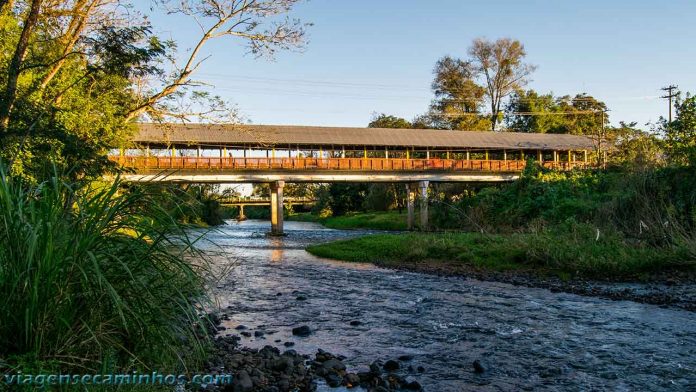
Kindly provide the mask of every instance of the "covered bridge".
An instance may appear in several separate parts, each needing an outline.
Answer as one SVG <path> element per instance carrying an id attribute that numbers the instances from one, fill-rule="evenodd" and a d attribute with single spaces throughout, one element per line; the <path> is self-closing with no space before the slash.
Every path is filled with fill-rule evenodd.
<path id="1" fill-rule="evenodd" d="M 565 170 L 588 167 L 588 151 L 594 149 L 591 138 L 576 135 L 499 132 L 477 132 L 442 130 L 260 125 L 167 124 L 140 124 L 133 138 L 134 148 L 115 150 L 110 159 L 135 170 L 125 178 L 132 181 L 169 181 L 203 183 L 267 182 L 272 184 L 272 217 L 274 232 L 278 226 L 282 232 L 282 189 L 285 182 L 406 182 L 409 196 L 409 225 L 413 220 L 413 200 L 418 190 L 421 200 L 427 200 L 428 182 L 493 182 L 515 180 L 530 158 L 547 167 Z M 421 206 L 421 225 L 427 225 L 427 202 Z"/>

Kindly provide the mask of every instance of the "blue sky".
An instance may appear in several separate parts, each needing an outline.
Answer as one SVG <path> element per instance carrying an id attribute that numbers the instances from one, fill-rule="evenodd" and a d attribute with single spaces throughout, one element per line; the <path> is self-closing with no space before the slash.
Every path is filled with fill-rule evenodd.
<path id="1" fill-rule="evenodd" d="M 477 37 L 518 39 L 526 45 L 528 62 L 538 66 L 529 87 L 541 92 L 552 92 L 558 95 L 586 92 L 607 102 L 611 121 L 636 121 L 641 125 L 666 115 L 667 103 L 660 98 L 662 87 L 674 82 L 683 91 L 696 92 L 696 34 L 693 24 L 696 19 L 696 0 L 594 0 L 576 1 L 554 0 L 440 1 L 394 0 L 313 0 L 297 6 L 291 15 L 314 24 L 309 30 L 309 43 L 303 52 L 282 52 L 272 62 L 247 55 L 238 40 L 211 41 L 205 52 L 212 55 L 201 68 L 197 78 L 211 84 L 212 91 L 237 104 L 242 114 L 255 124 L 291 124 L 341 126 L 366 126 L 374 112 L 393 114 L 410 119 L 426 110 L 432 97 L 430 86 L 434 62 L 443 55 L 464 57 L 472 40 Z M 152 14 L 157 31 L 178 41 L 181 49 L 189 47 L 197 32 L 190 21 Z"/>

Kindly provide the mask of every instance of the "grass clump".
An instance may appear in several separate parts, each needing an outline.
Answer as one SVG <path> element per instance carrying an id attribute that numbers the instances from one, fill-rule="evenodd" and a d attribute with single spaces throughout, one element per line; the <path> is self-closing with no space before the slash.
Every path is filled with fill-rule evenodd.
<path id="1" fill-rule="evenodd" d="M 191 250 L 192 243 L 176 220 L 164 209 L 166 192 L 149 193 L 140 187 L 124 191 L 118 178 L 113 184 L 101 187 L 62 182 L 58 177 L 37 185 L 25 185 L 0 173 L 0 345 L 0 353 L 7 362 L 0 365 L 4 370 L 51 370 L 89 372 L 123 370 L 179 370 L 203 357 L 205 343 L 196 331 L 197 306 L 204 298 L 201 270 L 184 261 L 184 254 Z"/>

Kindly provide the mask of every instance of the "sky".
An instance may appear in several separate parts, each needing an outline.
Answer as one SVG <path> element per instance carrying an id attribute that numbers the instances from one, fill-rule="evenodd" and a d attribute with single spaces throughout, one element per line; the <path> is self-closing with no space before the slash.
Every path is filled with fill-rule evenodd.
<path id="1" fill-rule="evenodd" d="M 308 43 L 302 51 L 281 52 L 271 61 L 249 55 L 240 40 L 226 38 L 210 42 L 203 52 L 208 57 L 199 70 L 197 79 L 208 83 L 210 91 L 237 105 L 242 116 L 254 124 L 280 124 L 365 127 L 375 113 L 385 113 L 410 119 L 425 112 L 432 99 L 431 83 L 434 64 L 442 56 L 466 57 L 471 41 L 478 37 L 493 39 L 508 37 L 520 40 L 527 48 L 527 62 L 538 66 L 528 87 L 543 93 L 552 92 L 557 95 L 587 93 L 607 103 L 611 123 L 636 121 L 642 127 L 667 115 L 668 105 L 660 88 L 674 83 L 683 91 L 696 92 L 696 30 L 692 27 L 696 17 L 696 0 L 593 0 L 577 1 L 555 0 L 432 0 L 312 0 L 297 5 L 290 15 L 313 24 L 308 30 Z M 191 20 L 169 16 L 153 11 L 150 16 L 157 33 L 176 40 L 183 53 L 200 31 Z"/>

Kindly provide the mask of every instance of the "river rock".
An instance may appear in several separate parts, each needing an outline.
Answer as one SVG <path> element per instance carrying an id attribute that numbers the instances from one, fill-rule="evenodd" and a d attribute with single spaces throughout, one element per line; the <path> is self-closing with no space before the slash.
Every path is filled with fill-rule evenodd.
<path id="1" fill-rule="evenodd" d="M 343 377 L 342 377 L 335 373 L 329 373 L 324 377 L 328 385 L 333 388 L 337 387 L 341 385 L 343 381 Z"/>
<path id="2" fill-rule="evenodd" d="M 273 364 L 272 368 L 277 371 L 283 371 L 292 370 L 294 366 L 294 362 L 292 358 L 289 356 L 281 356 L 281 357 L 275 360 Z"/>
<path id="3" fill-rule="evenodd" d="M 298 295 L 296 298 L 296 300 L 301 301 L 307 300 L 307 297 L 303 295 Z"/>
<path id="4" fill-rule="evenodd" d="M 253 390 L 253 383 L 247 371 L 241 370 L 234 378 L 232 383 L 232 387 L 234 392 L 249 392 Z"/>
<path id="5" fill-rule="evenodd" d="M 318 362 L 323 362 L 336 357 L 332 354 L 321 349 L 318 349 L 318 350 L 315 356 L 315 360 Z"/>
<path id="6" fill-rule="evenodd" d="M 312 333 L 311 329 L 307 326 L 305 325 L 301 325 L 303 326 L 296 327 L 292 329 L 292 334 L 296 336 L 300 336 L 303 337 L 308 336 Z"/>
<path id="7" fill-rule="evenodd" d="M 257 330 L 253 332 L 255 337 L 260 337 L 264 336 L 264 332 L 262 331 Z"/>
<path id="8" fill-rule="evenodd" d="M 358 320 L 353 320 L 352 322 L 351 320 L 349 324 L 352 326 L 359 326 L 363 324 L 363 322 Z"/>
<path id="9" fill-rule="evenodd" d="M 369 367 L 370 368 L 370 372 L 376 375 L 382 374 L 381 373 L 381 362 L 377 361 L 372 362 Z"/>
<path id="10" fill-rule="evenodd" d="M 244 330 L 248 328 L 244 325 L 240 325 L 242 324 L 239 325 L 234 328 L 237 330 Z"/>
<path id="11" fill-rule="evenodd" d="M 406 390 L 416 391 L 420 391 L 423 389 L 422 388 L 421 384 L 416 381 L 411 381 L 407 383 L 401 387 Z"/>
<path id="12" fill-rule="evenodd" d="M 400 361 L 409 361 L 413 359 L 413 355 L 402 355 L 398 357 L 399 362 Z"/>
<path id="13" fill-rule="evenodd" d="M 484 373 L 486 370 L 485 366 L 483 365 L 481 361 L 477 359 L 478 360 L 473 361 L 473 365 L 472 363 L 475 372 L 478 373 Z"/>
<path id="14" fill-rule="evenodd" d="M 346 366 L 339 360 L 335 358 L 323 362 L 322 367 L 323 367 L 328 370 L 338 373 L 342 372 L 346 370 Z"/>
<path id="15" fill-rule="evenodd" d="M 353 373 L 348 373 L 344 376 L 343 381 L 343 385 L 344 385 L 349 388 L 357 387 L 360 383 L 361 379 L 360 378 L 357 374 Z"/>
<path id="16" fill-rule="evenodd" d="M 386 371 L 390 372 L 398 370 L 400 367 L 400 363 L 394 360 L 388 360 L 383 366 Z"/>
<path id="17" fill-rule="evenodd" d="M 291 347 L 295 345 L 295 343 L 290 341 L 287 341 L 282 344 L 286 347 Z"/>
<path id="18" fill-rule="evenodd" d="M 250 337 L 252 336 L 251 332 L 245 331 L 244 331 L 240 333 L 241 335 L 246 337 Z"/>

